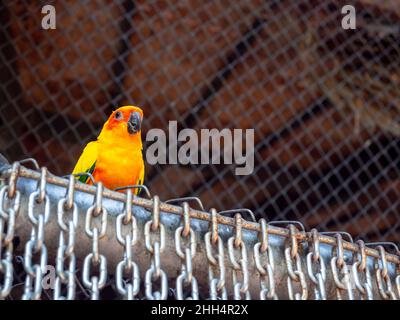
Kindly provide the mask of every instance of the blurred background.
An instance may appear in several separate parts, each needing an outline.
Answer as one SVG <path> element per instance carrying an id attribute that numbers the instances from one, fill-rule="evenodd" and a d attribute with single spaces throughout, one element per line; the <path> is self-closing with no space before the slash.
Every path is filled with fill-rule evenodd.
<path id="1" fill-rule="evenodd" d="M 320 231 L 341 230 L 368 241 L 400 241 L 400 139 L 400 0 L 286 0 L 279 1 L 245 0 L 144 0 L 38 1 L 2 0 L 0 5 L 0 150 L 11 162 L 32 156 L 56 175 L 63 175 L 70 173 L 85 144 L 97 136 L 104 122 L 115 107 L 127 104 L 141 105 L 145 114 L 143 139 L 150 128 L 167 129 L 169 120 L 177 120 L 180 128 L 238 128 L 255 130 L 255 170 L 249 177 L 234 175 L 235 165 L 172 165 L 146 166 L 145 184 L 163 199 L 192 195 L 200 197 L 206 208 L 214 207 L 218 210 L 245 207 L 270 220 L 293 219 L 301 221 L 307 228 L 317 227 Z M 341 7 L 347 4 L 355 6 L 357 13 L 357 30 L 341 29 Z M 55 5 L 57 30 L 41 29 L 41 7 L 47 4 Z"/>

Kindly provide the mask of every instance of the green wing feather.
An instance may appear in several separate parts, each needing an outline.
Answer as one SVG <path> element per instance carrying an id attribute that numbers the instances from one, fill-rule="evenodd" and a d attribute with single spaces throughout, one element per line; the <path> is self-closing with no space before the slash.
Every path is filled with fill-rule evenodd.
<path id="1" fill-rule="evenodd" d="M 144 183 L 144 179 L 145 169 L 144 165 L 143 165 L 139 174 L 138 185 L 143 185 Z M 141 193 L 142 189 L 143 188 L 138 188 L 136 194 L 137 195 L 139 195 Z"/>
<path id="2" fill-rule="evenodd" d="M 83 175 L 79 177 L 78 181 L 85 183 L 86 183 L 89 178 L 89 176 Z M 94 171 L 96 162 L 94 162 L 92 166 L 91 166 L 89 170 L 85 171 L 86 172 L 92 175 Z"/>
<path id="3" fill-rule="evenodd" d="M 94 141 L 87 144 L 74 168 L 73 173 L 73 174 L 86 172 L 92 174 L 94 172 L 97 159 L 97 151 L 98 147 L 97 145 L 97 141 Z M 78 180 L 84 183 L 88 181 L 89 177 L 87 176 L 80 176 Z"/>

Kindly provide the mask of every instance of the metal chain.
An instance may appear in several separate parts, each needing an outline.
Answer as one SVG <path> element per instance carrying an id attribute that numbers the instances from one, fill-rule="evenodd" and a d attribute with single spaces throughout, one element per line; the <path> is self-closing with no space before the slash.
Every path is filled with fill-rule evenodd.
<path id="1" fill-rule="evenodd" d="M 353 263 L 352 267 L 352 271 L 355 285 L 359 293 L 362 300 L 373 300 L 372 283 L 372 279 L 370 271 L 367 267 L 367 258 L 365 250 L 365 244 L 362 240 L 358 240 L 357 243 L 359 247 L 359 253 L 356 258 L 357 260 Z"/>
<path id="2" fill-rule="evenodd" d="M 116 287 L 119 293 L 127 300 L 134 300 L 140 289 L 140 274 L 138 265 L 133 261 L 132 256 L 133 247 L 137 243 L 138 235 L 138 228 L 136 219 L 132 212 L 132 189 L 128 188 L 126 192 L 127 194 L 126 202 L 124 212 L 117 217 L 116 222 L 116 237 L 119 244 L 123 247 L 124 251 L 123 259 L 118 264 L 116 268 Z M 124 279 L 124 274 L 128 274 L 131 276 Z"/>
<path id="3" fill-rule="evenodd" d="M 242 223 L 243 219 L 239 213 L 235 215 L 235 236 L 230 237 L 228 240 L 228 249 L 229 259 L 231 263 L 232 267 L 232 277 L 234 293 L 234 300 L 241 300 L 243 295 L 246 300 L 250 300 L 251 296 L 249 290 L 249 281 L 248 266 L 247 249 L 245 244 L 242 238 Z M 238 251 L 239 248 L 240 262 L 239 264 L 235 256 L 235 251 Z M 242 281 L 238 280 L 241 273 L 242 277 Z"/>
<path id="4" fill-rule="evenodd" d="M 278 297 L 275 291 L 274 270 L 274 260 L 272 251 L 268 248 L 268 226 L 265 219 L 260 219 L 261 231 L 261 241 L 255 244 L 253 249 L 254 251 L 255 264 L 256 268 L 260 274 L 260 299 L 262 300 L 271 299 L 278 300 Z M 261 261 L 263 256 L 264 263 Z"/>
<path id="5" fill-rule="evenodd" d="M 75 239 L 76 229 L 78 225 L 78 208 L 74 200 L 75 177 L 72 174 L 69 178 L 69 183 L 65 197 L 59 200 L 57 208 L 57 222 L 60 229 L 59 238 L 59 244 L 57 252 L 56 265 L 56 275 L 54 291 L 54 300 L 74 300 L 76 287 L 75 280 L 76 267 L 75 244 Z M 67 289 L 66 297 L 62 295 L 62 287 L 64 284 Z M 73 212 L 67 222 L 64 221 L 67 212 Z M 65 262 L 68 261 L 68 267 L 65 271 Z"/>
<path id="6" fill-rule="evenodd" d="M 395 270 L 395 274 L 396 276 L 394 281 L 395 281 L 396 288 L 397 292 L 397 296 L 400 300 L 400 262 L 399 262 Z"/>
<path id="7" fill-rule="evenodd" d="M 298 244 L 297 240 L 295 236 L 297 230 L 293 224 L 289 224 L 289 231 L 290 245 L 285 250 L 285 259 L 287 267 L 288 275 L 287 282 L 289 297 L 292 300 L 306 300 L 308 296 L 308 290 L 306 281 L 304 273 L 302 270 L 302 265 L 300 256 L 298 250 Z M 294 293 L 293 288 L 293 282 L 298 282 L 301 288 L 301 292 Z M 294 264 L 296 269 L 293 268 Z"/>
<path id="8" fill-rule="evenodd" d="M 190 210 L 188 202 L 183 202 L 182 209 L 183 207 L 183 219 L 184 225 L 176 229 L 175 234 L 175 249 L 177 254 L 181 259 L 182 263 L 181 268 L 181 274 L 177 277 L 176 284 L 176 295 L 178 300 L 183 300 L 184 296 L 183 289 L 184 285 L 191 286 L 191 294 L 186 297 L 186 300 L 199 300 L 198 284 L 196 279 L 193 274 L 192 261 L 196 254 L 196 246 L 197 246 L 195 233 L 194 232 L 190 225 Z M 188 246 L 182 250 L 182 239 L 185 238 L 189 240 Z"/>
<path id="9" fill-rule="evenodd" d="M 22 299 L 27 300 L 38 300 L 41 298 L 42 288 L 42 281 L 48 259 L 47 248 L 44 242 L 45 234 L 44 228 L 49 219 L 50 211 L 50 201 L 48 196 L 46 193 L 46 185 L 47 169 L 42 167 L 41 173 L 38 190 L 37 190 L 30 194 L 28 206 L 28 215 L 31 225 L 32 223 L 31 239 L 25 244 L 24 267 L 26 274 L 24 292 Z M 39 263 L 33 263 L 33 256 L 39 255 Z M 44 205 L 44 210 L 35 210 L 36 205 L 40 205 Z M 39 211 L 36 216 L 35 211 Z"/>
<path id="10" fill-rule="evenodd" d="M 350 280 L 350 274 L 349 269 L 345 261 L 344 254 L 343 242 L 341 234 L 337 233 L 335 236 L 336 240 L 336 255 L 333 255 L 330 262 L 333 277 L 336 287 L 336 294 L 338 300 L 343 300 L 343 295 L 342 291 L 346 290 L 347 294 L 348 300 L 354 300 L 353 289 L 352 291 Z M 341 280 L 339 274 L 344 275 Z"/>
<path id="11" fill-rule="evenodd" d="M 146 248 L 151 256 L 151 263 L 149 268 L 146 272 L 145 279 L 145 290 L 146 298 L 150 300 L 166 300 L 168 292 L 168 283 L 167 276 L 164 270 L 161 269 L 160 260 L 160 253 L 162 253 L 165 247 L 165 227 L 160 221 L 160 201 L 158 196 L 154 196 L 153 201 L 153 212 L 152 219 L 146 222 L 144 229 L 145 243 Z M 160 291 L 153 291 L 153 282 L 158 280 L 160 280 Z M 152 242 L 151 235 L 158 231 L 159 235 L 159 240 Z"/>
<path id="12" fill-rule="evenodd" d="M 16 184 L 19 170 L 19 163 L 13 163 L 12 172 L 15 172 L 15 176 L 14 180 L 9 182 L 10 184 L 9 185 L 3 185 L 0 190 L 0 276 L 1 274 L 4 282 L 0 284 L 0 299 L 4 299 L 9 295 L 12 288 L 13 278 L 13 266 L 12 262 L 13 254 L 13 243 L 12 241 L 14 237 L 15 227 L 15 221 L 20 209 L 20 192 L 16 190 L 16 186 L 11 186 L 11 184 Z M 15 190 L 11 196 L 10 190 Z"/>
<path id="13" fill-rule="evenodd" d="M 398 298 L 400 299 L 400 261 L 398 265 L 397 266 L 396 271 L 395 286 L 396 284 L 397 294 Z"/>
<path id="14" fill-rule="evenodd" d="M 95 203 L 87 209 L 85 220 L 85 233 L 92 241 L 92 252 L 85 257 L 83 267 L 83 285 L 91 291 L 91 300 L 98 300 L 100 291 L 106 285 L 107 275 L 107 261 L 105 256 L 99 253 L 99 240 L 106 235 L 107 221 L 108 211 L 102 206 L 103 186 L 101 182 L 98 181 L 95 199 Z M 96 226 L 92 226 L 93 220 L 100 220 L 100 228 Z M 99 275 L 92 273 L 92 267 L 99 267 Z"/>
<path id="15" fill-rule="evenodd" d="M 208 262 L 208 273 L 210 293 L 210 300 L 227 300 L 228 297 L 227 292 L 225 285 L 225 273 L 224 250 L 223 242 L 218 233 L 218 228 L 217 213 L 216 209 L 212 208 L 210 212 L 211 212 L 211 231 L 207 232 L 204 239 L 205 241 L 206 254 Z M 213 246 L 217 245 L 217 259 L 213 253 Z M 219 277 L 215 275 L 215 270 L 218 269 Z"/>
<path id="16" fill-rule="evenodd" d="M 306 261 L 307 263 L 307 269 L 308 275 L 311 280 L 315 285 L 314 288 L 315 300 L 326 300 L 326 291 L 325 287 L 326 275 L 326 267 L 324 259 L 321 257 L 320 252 L 319 235 L 317 229 L 312 229 L 310 233 L 311 233 L 311 241 L 312 239 L 311 247 L 311 251 L 307 255 Z M 316 272 L 313 269 L 313 265 L 317 266 Z"/>
<path id="17" fill-rule="evenodd" d="M 351 258 L 353 248 L 345 253 L 342 235 L 338 232 L 335 236 L 336 241 L 331 258 L 320 252 L 321 233 L 314 229 L 308 235 L 309 249 L 304 262 L 299 242 L 299 232 L 294 225 L 289 225 L 289 241 L 283 252 L 287 268 L 287 283 L 289 299 L 307 299 L 309 287 L 303 269 L 305 264 L 315 299 L 327 300 L 327 265 L 328 258 L 338 299 L 354 299 L 373 300 L 375 288 L 382 299 L 400 299 L 400 264 L 393 267 L 389 264 L 394 261 L 381 244 L 377 248 L 379 256 L 367 258 L 368 251 L 363 241 L 357 241 L 358 248 L 350 265 L 345 258 Z M 41 299 L 42 294 L 48 294 L 43 290 L 42 283 L 48 260 L 45 231 L 50 215 L 50 189 L 46 188 L 48 171 L 42 167 L 37 189 L 28 195 L 28 217 L 30 222 L 31 236 L 25 246 L 23 265 L 26 272 L 23 299 Z M 75 179 L 70 175 L 65 196 L 57 201 L 57 218 L 59 239 L 55 264 L 56 271 L 54 300 L 74 299 L 76 294 L 76 243 L 75 236 L 78 225 L 78 206 L 74 201 Z M 0 187 L 0 299 L 8 298 L 13 284 L 13 241 L 17 216 L 21 206 L 21 194 L 16 185 L 19 174 L 19 164 L 14 162 L 6 184 Z M 140 289 L 140 276 L 138 264 L 134 260 L 133 252 L 138 239 L 138 223 L 132 212 L 133 192 L 128 186 L 124 211 L 116 217 L 116 238 L 124 252 L 115 269 L 115 283 L 117 291 L 127 300 L 137 299 Z M 108 211 L 103 207 L 103 185 L 98 183 L 93 205 L 85 213 L 85 232 L 91 240 L 92 249 L 84 260 L 82 273 L 84 287 L 91 289 L 91 299 L 98 299 L 107 279 L 107 258 L 99 252 L 99 241 L 106 235 Z M 182 202 L 182 225 L 175 230 L 175 250 L 180 262 L 180 272 L 176 279 L 176 299 L 199 299 L 199 290 L 193 267 L 198 250 L 194 226 L 191 220 L 195 211 L 191 210 L 187 202 Z M 166 244 L 165 226 L 160 222 L 160 201 L 156 195 L 153 199 L 153 211 L 151 220 L 146 222 L 144 228 L 145 246 L 151 257 L 151 263 L 145 274 L 145 294 L 147 299 L 168 299 L 168 279 L 166 273 L 161 267 L 161 256 Z M 224 243 L 218 232 L 218 215 L 216 209 L 211 209 L 210 220 L 210 229 L 204 236 L 204 240 L 208 266 L 209 293 L 211 299 L 227 299 Z M 242 230 L 243 220 L 241 214 L 235 214 L 234 234 L 227 241 L 228 257 L 232 274 L 233 299 L 250 299 L 248 253 Z M 274 249 L 269 243 L 273 229 L 264 219 L 260 219 L 259 241 L 253 245 L 254 265 L 259 275 L 259 296 L 261 300 L 278 299 L 275 278 Z M 175 202 L 184 200 L 174 198 Z"/>
<path id="18" fill-rule="evenodd" d="M 385 250 L 383 246 L 380 245 L 376 248 L 379 252 L 380 257 L 375 266 L 375 273 L 378 289 L 382 299 L 389 300 L 389 299 L 393 300 L 397 299 L 394 291 L 392 285 L 387 266 L 386 254 Z"/>

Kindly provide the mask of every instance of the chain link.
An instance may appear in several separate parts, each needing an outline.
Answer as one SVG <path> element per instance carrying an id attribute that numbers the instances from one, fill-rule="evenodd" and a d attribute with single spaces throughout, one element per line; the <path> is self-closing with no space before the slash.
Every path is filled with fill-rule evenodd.
<path id="1" fill-rule="evenodd" d="M 100 291 L 106 285 L 107 275 L 107 261 L 105 256 L 99 253 L 99 240 L 106 235 L 107 221 L 108 211 L 102 206 L 103 186 L 101 182 L 97 182 L 96 189 L 95 203 L 90 207 L 87 210 L 85 218 L 85 233 L 92 241 L 92 252 L 85 257 L 83 268 L 83 285 L 91 291 L 91 300 L 98 300 Z M 92 273 L 92 267 L 99 267 L 99 276 Z M 96 226 L 93 226 L 93 220 L 100 220 L 100 227 Z"/>
<path id="2" fill-rule="evenodd" d="M 376 248 L 379 252 L 380 257 L 378 261 L 375 266 L 375 273 L 378 289 L 382 299 L 389 300 L 397 300 L 396 296 L 392 286 L 391 280 L 388 271 L 385 248 L 380 245 Z"/>
<path id="3" fill-rule="evenodd" d="M 399 262 L 396 269 L 396 273 L 394 274 L 396 274 L 395 283 L 397 291 L 397 295 L 400 300 L 400 262 Z"/>
<path id="4" fill-rule="evenodd" d="M 57 252 L 56 265 L 56 275 L 54 291 L 54 300 L 74 300 L 76 287 L 75 280 L 76 269 L 75 242 L 76 229 L 78 225 L 78 208 L 74 200 L 74 195 L 75 179 L 72 174 L 69 178 L 69 183 L 65 197 L 59 200 L 57 208 L 57 222 L 60 229 L 59 238 L 59 244 Z M 67 222 L 63 221 L 68 211 L 73 213 L 72 214 Z M 67 289 L 67 296 L 62 296 L 62 288 L 63 284 Z M 65 266 L 66 260 L 68 263 L 68 267 L 65 271 Z"/>
<path id="5" fill-rule="evenodd" d="M 240 214 L 235 214 L 235 236 L 230 237 L 228 240 L 228 251 L 229 259 L 231 263 L 232 267 L 232 277 L 234 293 L 234 300 L 241 300 L 243 295 L 246 300 L 250 300 L 251 296 L 249 290 L 249 281 L 248 266 L 247 249 L 245 244 L 242 238 L 242 222 L 243 220 Z M 240 258 L 238 262 L 235 256 L 235 251 L 239 251 Z M 242 281 L 239 281 L 240 273 L 242 276 Z"/>
<path id="6" fill-rule="evenodd" d="M 50 216 L 50 200 L 46 192 L 46 185 L 47 169 L 42 167 L 38 189 L 30 194 L 28 205 L 28 214 L 29 220 L 32 226 L 31 235 L 31 239 L 25 244 L 24 267 L 26 273 L 24 293 L 22 298 L 25 300 L 38 300 L 41 298 L 42 288 L 42 281 L 48 259 L 47 248 L 44 242 L 45 234 L 44 228 Z M 39 263 L 33 263 L 33 256 L 39 255 Z M 44 205 L 44 210 L 35 210 L 36 205 Z M 35 211 L 39 212 L 35 216 Z"/>
<path id="7" fill-rule="evenodd" d="M 223 242 L 221 238 L 218 234 L 218 230 L 217 211 L 213 207 L 210 211 L 211 222 L 210 227 L 211 231 L 207 232 L 204 237 L 207 260 L 208 260 L 208 273 L 210 296 L 210 300 L 228 300 L 227 291 L 225 285 L 225 274 L 224 249 Z M 213 253 L 213 246 L 217 246 L 217 258 Z M 218 269 L 219 277 L 215 275 L 215 270 Z"/>
<path id="8" fill-rule="evenodd" d="M 11 186 L 7 185 L 5 185 L 1 187 L 0 192 L 0 217 L 4 218 L 6 221 L 8 218 L 10 208 L 11 209 L 16 213 L 18 213 L 20 208 L 20 197 L 21 199 L 20 192 L 17 190 L 15 191 L 14 196 L 12 199 L 9 192 Z"/>
<path id="9" fill-rule="evenodd" d="M 12 241 L 14 237 L 15 227 L 15 221 L 20 209 L 20 193 L 17 189 L 14 194 L 12 199 L 9 192 L 11 188 L 7 185 L 3 185 L 0 190 L 0 275 L 2 275 L 3 281 L 0 285 L 0 299 L 6 298 L 10 293 L 13 281 L 13 266 L 12 262 L 13 254 L 13 243 Z"/>
<path id="10" fill-rule="evenodd" d="M 263 300 L 270 299 L 279 300 L 275 290 L 274 269 L 274 260 L 272 251 L 268 248 L 268 226 L 265 219 L 260 219 L 261 231 L 261 241 L 255 244 L 253 248 L 256 268 L 260 274 L 260 299 Z M 262 258 L 264 258 L 264 262 L 262 262 Z"/>
<path id="11" fill-rule="evenodd" d="M 132 258 L 133 247 L 137 243 L 138 235 L 138 228 L 136 219 L 132 212 L 132 189 L 126 189 L 127 197 L 124 212 L 117 217 L 116 222 L 116 235 L 118 243 L 124 248 L 124 252 L 123 259 L 118 264 L 116 268 L 116 287 L 119 293 L 127 300 L 134 300 L 140 289 L 140 277 L 139 268 Z M 128 274 L 131 276 L 125 279 L 123 274 Z"/>
<path id="12" fill-rule="evenodd" d="M 183 202 L 182 209 L 183 207 L 183 219 L 184 225 L 176 229 L 175 234 L 175 246 L 176 254 L 180 257 L 182 262 L 181 269 L 181 274 L 177 277 L 176 284 L 176 295 L 178 300 L 183 300 L 184 296 L 183 289 L 184 285 L 188 286 L 189 284 L 191 287 L 191 294 L 185 299 L 190 300 L 198 300 L 199 297 L 197 281 L 193 274 L 193 265 L 192 260 L 196 254 L 196 248 L 197 246 L 195 233 L 194 232 L 190 225 L 190 208 L 188 202 Z M 182 242 L 183 238 L 189 240 L 188 246 L 182 250 Z"/>
<path id="13" fill-rule="evenodd" d="M 343 291 L 345 290 L 347 293 L 348 300 L 354 300 L 353 289 L 352 291 L 350 280 L 350 274 L 349 269 L 345 261 L 344 254 L 343 242 L 341 234 L 335 234 L 336 242 L 336 255 L 332 257 L 330 263 L 333 277 L 336 287 L 336 294 L 338 300 L 343 300 Z M 339 274 L 343 275 L 341 279 Z"/>
<path id="14" fill-rule="evenodd" d="M 308 296 L 308 290 L 306 281 L 304 273 L 302 270 L 302 264 L 300 256 L 298 250 L 298 245 L 297 240 L 295 236 L 297 230 L 294 225 L 290 224 L 289 226 L 289 230 L 290 246 L 286 247 L 285 251 L 284 251 L 288 274 L 287 283 L 289 296 L 290 300 L 306 300 Z M 301 288 L 301 292 L 294 293 L 293 286 L 293 282 L 299 283 Z M 295 270 L 293 267 L 293 259 L 295 263 Z"/>
<path id="15" fill-rule="evenodd" d="M 326 300 L 326 291 L 325 287 L 326 275 L 326 267 L 324 259 L 321 257 L 320 252 L 319 235 L 317 229 L 311 229 L 311 238 L 312 242 L 311 247 L 311 251 L 307 255 L 306 261 L 307 263 L 307 269 L 308 275 L 311 280 L 315 285 L 314 289 L 315 299 L 318 300 Z M 316 272 L 313 269 L 313 265 L 317 266 Z"/>
<path id="16" fill-rule="evenodd" d="M 370 271 L 367 267 L 367 258 L 365 250 L 365 244 L 362 240 L 358 240 L 357 243 L 359 247 L 359 253 L 355 261 L 352 266 L 352 270 L 355 286 L 359 293 L 362 300 L 373 300 L 372 283 L 372 279 Z"/>
<path id="17" fill-rule="evenodd" d="M 166 273 L 161 269 L 160 262 L 160 255 L 163 251 L 165 247 L 165 230 L 164 226 L 160 221 L 160 201 L 158 196 L 154 196 L 153 201 L 153 212 L 152 219 L 146 222 L 144 230 L 145 242 L 146 248 L 151 255 L 151 261 L 149 269 L 146 271 L 145 280 L 145 290 L 146 298 L 150 300 L 166 300 L 168 292 L 168 282 Z M 153 285 L 156 280 L 160 280 L 160 291 L 153 291 Z M 151 235 L 157 232 L 159 230 L 159 240 L 152 242 Z"/>
<path id="18" fill-rule="evenodd" d="M 8 195 L 9 199 L 14 199 L 14 197 L 17 192 L 17 181 L 20 171 L 20 163 L 18 162 L 14 162 L 12 166 L 11 172 L 8 183 L 9 188 L 8 191 Z"/>

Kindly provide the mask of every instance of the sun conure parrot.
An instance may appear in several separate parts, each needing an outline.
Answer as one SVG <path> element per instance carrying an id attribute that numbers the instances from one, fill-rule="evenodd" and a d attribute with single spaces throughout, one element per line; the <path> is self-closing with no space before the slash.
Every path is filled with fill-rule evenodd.
<path id="1" fill-rule="evenodd" d="M 101 181 L 106 188 L 113 189 L 124 186 L 131 185 L 139 185 L 143 184 L 144 178 L 144 163 L 142 154 L 141 125 L 143 117 L 143 112 L 140 108 L 133 106 L 123 106 L 114 111 L 104 125 L 96 141 L 89 142 L 84 149 L 73 171 L 73 174 L 78 173 L 87 172 L 91 173 L 96 182 Z M 82 176 L 78 179 L 82 182 L 90 184 L 91 182 L 88 176 Z M 139 189 L 134 189 L 136 195 Z"/>

